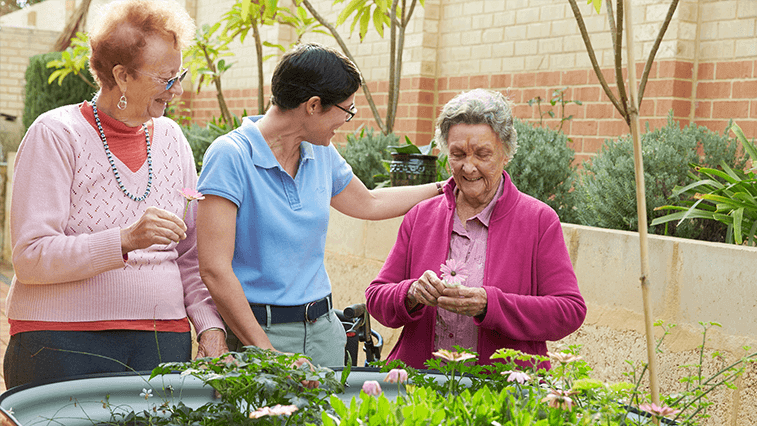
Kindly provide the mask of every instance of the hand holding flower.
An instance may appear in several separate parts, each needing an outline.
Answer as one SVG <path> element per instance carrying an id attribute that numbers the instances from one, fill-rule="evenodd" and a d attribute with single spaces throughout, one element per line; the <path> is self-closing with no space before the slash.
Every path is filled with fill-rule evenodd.
<path id="1" fill-rule="evenodd" d="M 146 209 L 144 214 L 134 223 L 126 228 L 121 229 L 120 235 L 121 239 L 122 253 L 125 254 L 134 250 L 147 248 L 154 244 L 169 244 L 173 242 L 178 242 L 185 239 L 187 227 L 185 223 L 173 213 L 153 206 L 151 206 Z"/>
<path id="2" fill-rule="evenodd" d="M 462 286 L 451 288 L 444 288 L 437 300 L 438 307 L 449 311 L 468 316 L 478 316 L 485 313 L 488 301 L 486 290 L 482 288 L 473 288 Z"/>
<path id="3" fill-rule="evenodd" d="M 408 310 L 413 309 L 418 303 L 430 306 L 437 306 L 437 298 L 441 295 L 444 288 L 444 285 L 435 272 L 427 269 L 419 279 L 411 284 L 406 297 L 406 306 Z"/>

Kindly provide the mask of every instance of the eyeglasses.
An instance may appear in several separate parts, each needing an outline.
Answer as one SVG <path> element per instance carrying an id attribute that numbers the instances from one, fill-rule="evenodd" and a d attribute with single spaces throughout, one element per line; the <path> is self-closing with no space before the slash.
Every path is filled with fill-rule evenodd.
<path id="1" fill-rule="evenodd" d="M 352 105 L 349 110 L 346 109 L 336 104 L 333 105 L 345 112 L 349 115 L 346 119 L 345 122 L 349 122 L 356 115 L 357 111 L 356 106 Z"/>
<path id="2" fill-rule="evenodd" d="M 135 72 L 146 75 L 155 79 L 165 84 L 165 91 L 170 90 L 177 81 L 180 82 L 185 78 L 188 72 L 188 68 L 184 68 L 184 69 L 180 71 L 179 75 L 167 80 L 163 78 L 138 70 Z"/>

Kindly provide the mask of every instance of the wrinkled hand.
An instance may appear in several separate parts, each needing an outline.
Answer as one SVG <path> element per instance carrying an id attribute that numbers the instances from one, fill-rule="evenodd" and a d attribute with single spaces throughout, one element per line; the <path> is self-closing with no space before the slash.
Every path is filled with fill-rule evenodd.
<path id="1" fill-rule="evenodd" d="M 196 358 L 210 357 L 214 358 L 226 353 L 229 352 L 226 342 L 226 336 L 223 330 L 217 329 L 210 329 L 201 333 L 198 342 L 198 349 Z"/>
<path id="2" fill-rule="evenodd" d="M 443 309 L 463 315 L 470 316 L 477 316 L 483 314 L 486 310 L 488 300 L 486 292 L 483 288 L 472 288 L 461 286 L 453 288 L 444 288 L 441 295 L 437 300 L 438 306 Z"/>
<path id="3" fill-rule="evenodd" d="M 169 244 L 172 242 L 178 242 L 186 238 L 186 224 L 176 215 L 168 211 L 151 206 L 147 208 L 144 214 L 137 221 L 126 228 L 121 229 L 121 237 L 122 253 L 126 254 L 131 251 L 139 249 L 143 249 L 155 244 Z"/>
<path id="4" fill-rule="evenodd" d="M 315 369 L 311 362 L 305 358 L 300 358 L 294 362 L 293 367 L 297 368 L 301 367 L 303 364 L 307 364 L 311 371 L 314 371 Z M 303 386 L 309 389 L 313 389 L 319 387 L 320 382 L 316 380 L 303 380 L 301 383 Z"/>
<path id="5" fill-rule="evenodd" d="M 420 278 L 411 284 L 406 297 L 406 306 L 410 309 L 414 308 L 419 303 L 430 306 L 437 306 L 438 299 L 443 293 L 445 287 L 443 283 L 436 274 L 436 273 L 430 270 L 426 270 Z"/>

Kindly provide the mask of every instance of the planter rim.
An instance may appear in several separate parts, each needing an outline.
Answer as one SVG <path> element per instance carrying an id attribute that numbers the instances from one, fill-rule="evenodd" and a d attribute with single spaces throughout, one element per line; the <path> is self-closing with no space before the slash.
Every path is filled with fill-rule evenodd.
<path id="1" fill-rule="evenodd" d="M 411 158 L 417 158 L 429 160 L 432 159 L 436 160 L 439 157 L 435 155 L 426 154 L 408 153 L 391 153 L 392 158 L 396 159 Z"/>

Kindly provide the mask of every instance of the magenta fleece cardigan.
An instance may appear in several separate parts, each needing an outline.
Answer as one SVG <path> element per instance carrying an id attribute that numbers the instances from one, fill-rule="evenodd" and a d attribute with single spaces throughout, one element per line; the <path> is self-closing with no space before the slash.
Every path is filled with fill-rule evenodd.
<path id="1" fill-rule="evenodd" d="M 507 173 L 503 171 L 504 191 L 494 208 L 489 226 L 483 284 L 488 301 L 485 317 L 474 319 L 478 329 L 478 364 L 491 364 L 490 356 L 499 348 L 513 348 L 529 354 L 547 355 L 546 341 L 556 341 L 577 330 L 585 319 L 586 309 L 568 253 L 557 214 L 544 203 L 518 191 Z M 444 194 L 419 203 L 406 214 L 399 230 L 397 240 L 379 274 L 366 290 L 367 306 L 370 314 L 383 325 L 393 328 L 403 327 L 402 334 L 387 359 L 399 359 L 415 369 L 428 368 L 423 363 L 432 357 L 437 308 L 423 305 L 409 313 L 405 306 L 405 298 L 411 284 L 428 269 L 440 274 L 440 265 L 446 261 L 449 249 L 455 206 L 455 181 L 451 178 L 444 188 Z M 549 362 L 540 365 L 549 369 Z"/>
<path id="2" fill-rule="evenodd" d="M 151 153 L 154 176 L 150 196 L 143 202 L 131 201 L 119 188 L 98 133 L 81 114 L 78 105 L 69 105 L 44 113 L 31 125 L 16 155 L 10 222 L 14 276 L 6 304 L 8 318 L 18 320 L 69 322 L 117 320 L 170 320 L 190 317 L 198 333 L 212 327 L 223 327 L 223 323 L 199 274 L 195 226 L 195 202 L 186 217 L 187 238 L 180 242 L 130 252 L 125 263 L 121 251 L 120 230 L 138 220 L 149 206 L 156 206 L 183 217 L 186 203 L 180 192 L 182 188 L 196 188 L 197 176 L 191 149 L 177 124 L 165 117 L 154 119 Z M 123 183 L 132 194 L 143 195 L 148 181 L 147 163 L 133 173 L 114 156 Z"/>

